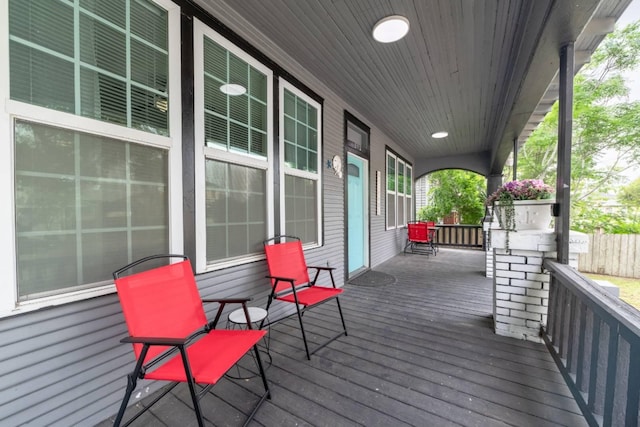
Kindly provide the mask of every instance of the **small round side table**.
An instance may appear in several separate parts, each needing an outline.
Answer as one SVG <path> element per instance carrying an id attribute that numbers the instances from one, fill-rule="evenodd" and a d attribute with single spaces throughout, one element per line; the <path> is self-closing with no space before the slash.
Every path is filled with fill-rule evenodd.
<path id="1" fill-rule="evenodd" d="M 269 349 L 270 343 L 270 328 L 267 310 L 259 307 L 247 307 L 249 318 L 253 328 L 259 329 L 261 322 L 266 319 L 267 327 L 269 331 L 263 339 L 263 345 L 258 344 L 258 350 L 267 355 L 268 362 L 262 364 L 265 370 L 271 366 L 272 360 Z M 227 320 L 227 329 L 243 329 L 247 327 L 247 322 L 244 310 L 240 308 L 230 313 Z M 227 376 L 233 379 L 249 379 L 259 375 L 259 372 L 254 372 L 247 368 L 243 367 L 242 370 L 250 373 L 249 377 L 242 375 L 240 371 L 240 366 L 236 363 L 237 377 L 227 373 Z M 252 351 L 250 354 L 254 361 L 256 367 L 256 371 L 259 371 L 258 364 Z"/>

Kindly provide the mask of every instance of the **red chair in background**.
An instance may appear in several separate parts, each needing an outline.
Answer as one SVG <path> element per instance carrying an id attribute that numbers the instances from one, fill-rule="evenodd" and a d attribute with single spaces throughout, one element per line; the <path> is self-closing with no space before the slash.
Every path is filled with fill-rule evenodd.
<path id="1" fill-rule="evenodd" d="M 266 335 L 267 331 L 251 329 L 251 323 L 247 319 L 247 330 L 221 330 L 215 329 L 226 303 L 240 303 L 244 309 L 245 317 L 249 319 L 246 303 L 249 299 L 209 299 L 201 300 L 189 260 L 183 255 L 154 255 L 134 262 L 113 273 L 116 286 L 129 334 L 120 342 L 132 344 L 136 360 L 135 368 L 128 376 L 126 391 L 114 424 L 119 427 L 127 408 L 130 397 L 135 388 L 138 379 L 146 379 L 172 382 L 171 386 L 164 390 L 150 405 L 123 424 L 127 426 L 181 382 L 188 384 L 198 425 L 204 426 L 199 400 L 232 367 L 248 352 L 253 349 L 257 361 L 265 392 L 260 398 L 245 424 L 249 422 L 265 399 L 270 397 L 268 383 L 256 344 Z M 182 261 L 140 272 L 121 276 L 141 264 L 155 260 L 167 260 L 178 257 Z M 203 302 L 218 302 L 219 307 L 214 320 L 208 323 L 203 307 Z"/>
<path id="2" fill-rule="evenodd" d="M 404 248 L 404 253 L 408 252 L 426 255 L 432 254 L 436 256 L 436 247 L 433 240 L 435 232 L 435 222 L 410 221 L 407 225 L 407 231 L 408 235 L 407 242 Z"/>
<path id="3" fill-rule="evenodd" d="M 344 290 L 336 287 L 332 272 L 335 268 L 319 266 L 307 266 L 301 242 L 299 238 L 291 236 L 277 236 L 264 241 L 264 246 L 269 272 L 268 278 L 271 279 L 272 289 L 268 299 L 267 310 L 275 300 L 296 304 L 295 305 L 307 357 L 310 361 L 310 355 L 314 353 L 342 335 L 347 335 L 346 326 L 338 297 Z M 343 331 L 323 343 L 310 352 L 307 341 L 302 318 L 304 312 L 330 300 L 335 300 L 337 305 L 342 324 Z M 321 271 L 328 272 L 332 287 L 318 285 L 317 281 Z M 309 275 L 309 269 L 316 270 L 312 281 Z"/>

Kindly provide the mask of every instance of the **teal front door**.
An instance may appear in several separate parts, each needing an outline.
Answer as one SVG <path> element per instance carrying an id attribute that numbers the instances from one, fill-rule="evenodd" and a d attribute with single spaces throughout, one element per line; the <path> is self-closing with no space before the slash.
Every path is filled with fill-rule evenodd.
<path id="1" fill-rule="evenodd" d="M 348 215 L 347 219 L 348 239 L 348 274 L 351 278 L 361 271 L 369 268 L 369 220 L 368 197 L 368 161 L 351 153 L 347 153 L 347 166 L 346 170 L 347 180 L 347 211 Z"/>

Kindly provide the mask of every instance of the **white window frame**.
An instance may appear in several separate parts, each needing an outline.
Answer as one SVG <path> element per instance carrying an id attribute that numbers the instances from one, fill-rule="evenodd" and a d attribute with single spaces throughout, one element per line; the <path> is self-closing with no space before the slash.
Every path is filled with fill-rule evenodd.
<path id="1" fill-rule="evenodd" d="M 266 171 L 267 225 L 267 237 L 273 235 L 274 225 L 274 215 L 272 207 L 274 205 L 273 180 L 273 71 L 242 50 L 199 20 L 194 19 L 194 73 L 195 139 L 196 153 L 195 158 L 196 226 L 196 269 L 198 273 L 217 270 L 260 260 L 265 258 L 263 253 L 238 257 L 207 264 L 206 247 L 206 186 L 205 165 L 206 159 L 211 159 L 260 169 Z M 205 36 L 217 43 L 267 76 L 267 159 L 251 154 L 240 153 L 229 151 L 221 147 L 207 147 L 205 142 L 204 117 L 204 41 Z"/>
<path id="2" fill-rule="evenodd" d="M 406 227 L 407 222 L 413 219 L 413 168 L 411 164 L 388 148 L 385 153 L 385 224 L 386 230 L 389 230 Z M 394 159 L 395 165 L 395 188 L 393 192 L 388 189 L 388 162 L 390 157 Z M 388 199 L 389 195 L 393 195 L 395 202 L 394 209 L 395 224 L 389 224 L 389 212 Z M 403 176 L 403 185 L 402 194 L 399 190 L 399 165 L 402 164 L 404 169 Z M 403 199 L 403 217 L 399 219 L 398 214 L 399 198 Z M 411 179 L 407 179 L 407 171 L 411 170 Z M 406 193 L 408 187 L 411 187 L 411 194 Z"/>
<path id="3" fill-rule="evenodd" d="M 286 226 L 285 177 L 287 175 L 308 179 L 315 181 L 317 194 L 316 210 L 317 220 L 317 235 L 316 242 L 312 243 L 302 244 L 305 249 L 323 246 L 322 187 L 322 163 L 323 147 L 322 143 L 323 139 L 322 130 L 322 105 L 294 86 L 283 78 L 279 78 L 279 153 L 280 175 L 280 226 L 281 234 L 287 234 Z M 317 156 L 317 165 L 315 173 L 294 168 L 288 167 L 285 162 L 284 117 L 284 93 L 285 89 L 303 100 L 314 107 L 317 112 L 318 135 Z"/>
<path id="4" fill-rule="evenodd" d="M 414 219 L 414 214 L 413 195 L 414 191 L 413 186 L 413 167 L 409 163 L 405 163 L 405 199 L 406 203 L 405 212 L 406 219 L 405 223 Z M 407 193 L 407 188 L 410 188 L 411 193 Z M 408 179 L 407 177 L 410 170 L 410 176 Z"/>
<path id="5" fill-rule="evenodd" d="M 406 219 L 406 194 L 405 187 L 406 169 L 407 163 L 402 159 L 397 157 L 396 166 L 396 183 L 398 184 L 396 187 L 396 207 L 397 211 L 396 222 L 396 227 L 401 227 L 405 226 L 407 222 Z M 400 184 L 400 169 L 402 167 L 402 181 Z M 402 206 L 402 214 L 401 216 L 397 207 Z M 398 203 L 401 198 L 402 203 Z"/>
<path id="6" fill-rule="evenodd" d="M 126 127 L 68 113 L 53 110 L 10 99 L 9 58 L 9 9 L 8 0 L 0 0 L 0 76 L 0 101 L 4 107 L 0 111 L 0 139 L 10 142 L 0 144 L 0 199 L 6 202 L 0 206 L 0 238 L 3 243 L 0 253 L 0 274 L 3 279 L 0 285 L 0 318 L 116 292 L 112 280 L 96 283 L 90 288 L 72 291 L 31 300 L 18 302 L 15 211 L 15 159 L 13 124 L 18 119 L 45 125 L 166 149 L 168 153 L 169 171 L 169 250 L 176 253 L 183 252 L 181 123 L 180 30 L 180 8 L 170 0 L 151 0 L 168 12 L 169 90 L 169 137 L 157 135 Z"/>
<path id="7" fill-rule="evenodd" d="M 397 228 L 397 185 L 398 187 L 397 178 L 397 164 L 398 158 L 396 154 L 386 149 L 385 154 L 385 214 L 385 226 L 387 230 L 391 230 Z M 394 171 L 395 186 L 393 191 L 389 190 L 389 181 L 388 183 L 389 175 L 389 159 L 390 157 L 394 159 L 395 170 Z M 389 195 L 393 195 L 394 201 L 393 213 L 395 219 L 394 224 L 389 224 L 389 214 L 390 212 L 388 200 L 389 199 Z"/>

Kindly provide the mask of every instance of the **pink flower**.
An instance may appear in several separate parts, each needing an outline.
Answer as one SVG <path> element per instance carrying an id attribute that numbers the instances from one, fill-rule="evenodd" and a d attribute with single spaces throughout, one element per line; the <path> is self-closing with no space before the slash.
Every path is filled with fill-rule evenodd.
<path id="1" fill-rule="evenodd" d="M 492 205 L 495 201 L 516 200 L 531 200 L 548 199 L 552 197 L 554 190 L 552 187 L 546 184 L 542 180 L 536 179 L 526 179 L 507 182 L 500 187 L 492 194 L 487 199 L 487 205 Z"/>

